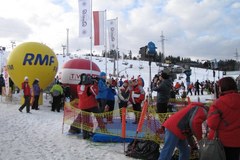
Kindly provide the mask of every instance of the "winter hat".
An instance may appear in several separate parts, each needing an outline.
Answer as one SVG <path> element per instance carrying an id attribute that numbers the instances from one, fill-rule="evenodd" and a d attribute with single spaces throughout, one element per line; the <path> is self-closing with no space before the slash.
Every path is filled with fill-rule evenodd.
<path id="1" fill-rule="evenodd" d="M 220 79 L 218 84 L 221 90 L 220 89 L 221 93 L 229 91 L 237 91 L 237 85 L 235 81 L 232 77 L 225 77 L 221 79 Z"/>
<path id="2" fill-rule="evenodd" d="M 24 78 L 24 81 L 29 79 L 28 78 L 26 75 Z"/>
<path id="3" fill-rule="evenodd" d="M 39 79 L 37 78 L 34 79 L 39 82 Z"/>
<path id="4" fill-rule="evenodd" d="M 124 83 L 128 84 L 128 80 L 125 80 Z"/>
<path id="5" fill-rule="evenodd" d="M 163 72 L 161 72 L 160 76 L 164 79 L 168 79 L 169 77 L 169 75 L 167 73 Z"/>
<path id="6" fill-rule="evenodd" d="M 101 72 L 100 75 L 100 77 L 106 76 L 106 73 L 105 72 Z"/>

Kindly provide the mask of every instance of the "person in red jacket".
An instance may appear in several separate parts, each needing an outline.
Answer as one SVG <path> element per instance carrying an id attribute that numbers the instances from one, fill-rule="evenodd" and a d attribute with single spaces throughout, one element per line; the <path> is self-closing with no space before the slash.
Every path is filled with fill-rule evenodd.
<path id="1" fill-rule="evenodd" d="M 141 104 L 142 102 L 145 98 L 145 92 L 142 87 L 138 85 L 138 81 L 135 79 L 133 80 L 132 81 L 132 87 L 130 93 L 131 94 L 130 101 L 131 102 L 133 106 L 133 110 L 138 112 L 135 112 L 135 122 L 134 120 L 133 124 L 138 124 L 140 118 L 140 114 L 137 114 L 141 112 Z"/>
<path id="2" fill-rule="evenodd" d="M 98 88 L 97 84 L 92 81 L 91 77 L 86 75 L 87 74 L 81 74 L 81 80 L 77 87 L 78 99 L 79 97 L 78 108 L 84 111 L 84 112 L 79 114 L 75 121 L 74 120 L 73 124 L 82 121 L 82 125 L 85 126 L 89 127 L 90 125 L 90 114 L 85 112 L 101 113 L 98 107 L 98 103 L 96 99 L 96 96 L 98 92 Z M 100 117 L 96 117 L 100 129 L 105 129 L 105 126 L 102 118 Z M 83 138 L 86 139 L 90 138 L 90 132 L 84 129 L 83 130 Z M 74 133 L 76 132 L 76 126 L 75 128 L 72 124 L 69 132 Z"/>
<path id="3" fill-rule="evenodd" d="M 130 93 L 128 85 L 128 80 L 126 80 L 124 81 L 122 86 L 118 88 L 118 92 L 119 106 L 120 111 L 121 123 L 122 121 L 122 112 L 121 108 L 127 108 L 129 99 L 130 97 Z"/>
<path id="4" fill-rule="evenodd" d="M 31 113 L 30 110 L 30 104 L 31 94 L 30 85 L 28 83 L 28 78 L 29 77 L 25 76 L 24 81 L 22 84 L 22 90 L 24 97 L 24 101 L 23 105 L 19 108 L 19 110 L 21 113 L 24 108 L 26 105 L 26 111 L 27 113 Z"/>
<path id="5" fill-rule="evenodd" d="M 213 139 L 215 133 L 217 128 L 218 128 L 219 138 L 223 145 L 225 150 L 226 160 L 239 160 L 240 158 L 240 140 L 238 136 L 240 135 L 240 95 L 237 90 L 237 85 L 233 78 L 229 77 L 225 77 L 221 79 L 220 79 L 218 83 L 219 94 L 219 98 L 215 100 L 213 104 L 210 107 L 208 115 L 207 124 L 210 129 L 208 137 L 209 139 Z"/>
<path id="6" fill-rule="evenodd" d="M 190 151 L 189 144 L 193 150 L 196 150 L 197 148 L 196 142 L 194 140 L 193 135 L 198 141 L 202 139 L 202 123 L 206 120 L 207 116 L 207 112 L 208 108 L 203 105 L 202 103 L 198 102 L 194 102 L 192 103 L 191 103 L 183 109 L 177 112 L 171 116 L 164 122 L 162 126 L 165 128 L 165 132 L 164 145 L 161 151 L 160 155 L 159 160 L 170 160 L 176 146 L 179 150 L 179 160 L 189 160 L 190 155 Z"/>

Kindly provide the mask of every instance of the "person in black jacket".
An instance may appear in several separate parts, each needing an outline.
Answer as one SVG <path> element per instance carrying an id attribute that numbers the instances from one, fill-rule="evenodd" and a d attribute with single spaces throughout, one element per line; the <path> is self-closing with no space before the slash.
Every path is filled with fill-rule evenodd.
<path id="1" fill-rule="evenodd" d="M 2 87 L 5 87 L 5 81 L 3 77 L 3 74 L 0 74 L 0 95 L 2 95 Z"/>
<path id="2" fill-rule="evenodd" d="M 167 73 L 163 72 L 162 72 L 159 77 L 159 79 L 154 79 L 153 86 L 152 90 L 157 92 L 157 113 L 165 113 L 167 112 L 168 104 L 170 97 L 170 92 L 172 88 L 172 82 L 169 78 L 169 75 Z"/>

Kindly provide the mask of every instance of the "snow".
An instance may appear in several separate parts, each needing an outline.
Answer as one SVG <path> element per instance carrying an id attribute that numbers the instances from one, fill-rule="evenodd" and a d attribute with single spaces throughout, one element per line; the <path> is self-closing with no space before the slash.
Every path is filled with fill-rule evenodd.
<path id="1" fill-rule="evenodd" d="M 132 159 L 124 155 L 124 145 L 121 143 L 97 143 L 86 140 L 83 140 L 81 136 L 71 135 L 66 135 L 70 125 L 64 125 L 63 132 L 62 134 L 63 120 L 63 110 L 59 113 L 50 111 L 51 109 L 48 98 L 44 95 L 44 103 L 40 106 L 40 110 L 31 110 L 32 114 L 27 114 L 25 108 L 22 113 L 18 111 L 20 104 L 19 94 L 13 94 L 13 101 L 6 101 L 5 97 L 1 97 L 0 108 L 0 160 L 123 160 Z M 129 75 L 129 77 L 141 75 L 145 80 L 146 86 L 148 86 L 149 74 L 149 69 L 148 62 L 130 61 L 127 62 L 134 65 L 132 69 L 127 69 L 123 72 Z M 193 73 L 195 77 L 191 78 L 194 82 L 195 79 L 204 80 L 207 78 L 213 81 L 212 72 L 196 68 Z M 204 102 L 208 99 L 214 97 L 211 95 L 205 95 L 201 96 L 192 96 L 190 97 L 192 101 L 197 101 L 199 99 Z M 94 56 L 94 61 L 96 61 L 101 70 L 105 71 L 104 62 L 105 60 L 98 62 Z M 156 74 L 159 69 L 153 62 L 152 67 L 152 75 Z M 108 73 L 112 73 L 113 67 L 113 63 L 108 61 Z M 119 71 L 125 69 L 125 67 L 120 60 L 119 65 Z M 140 70 L 138 69 L 139 64 L 143 65 L 144 69 Z M 63 62 L 59 62 L 60 66 L 64 63 Z M 183 80 L 185 83 L 185 78 Z"/>
<path id="2" fill-rule="evenodd" d="M 71 135 L 66 135 L 69 128 L 68 124 L 64 126 L 64 131 L 62 134 L 63 118 L 63 112 L 50 112 L 51 108 L 48 103 L 49 99 L 44 96 L 44 104 L 40 106 L 40 110 L 31 110 L 32 115 L 27 113 L 25 108 L 22 113 L 18 111 L 20 105 L 19 95 L 15 93 L 13 102 L 5 102 L 4 97 L 2 98 L 0 110 L 0 147 L 0 160 L 117 160 L 132 159 L 124 155 L 124 148 L 123 144 L 117 143 L 95 143 L 87 140 L 83 140 L 81 136 Z"/>

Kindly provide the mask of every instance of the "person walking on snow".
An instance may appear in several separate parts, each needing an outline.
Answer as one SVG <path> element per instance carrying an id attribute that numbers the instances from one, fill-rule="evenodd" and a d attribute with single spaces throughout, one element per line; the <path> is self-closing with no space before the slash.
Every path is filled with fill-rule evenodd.
<path id="1" fill-rule="evenodd" d="M 31 90 L 28 82 L 28 78 L 29 77 L 25 76 L 24 81 L 22 84 L 22 90 L 24 98 L 24 102 L 23 104 L 19 109 L 19 110 L 21 113 L 24 108 L 26 105 L 26 111 L 27 113 L 31 113 L 30 110 L 30 105 L 31 93 L 30 89 Z"/>

